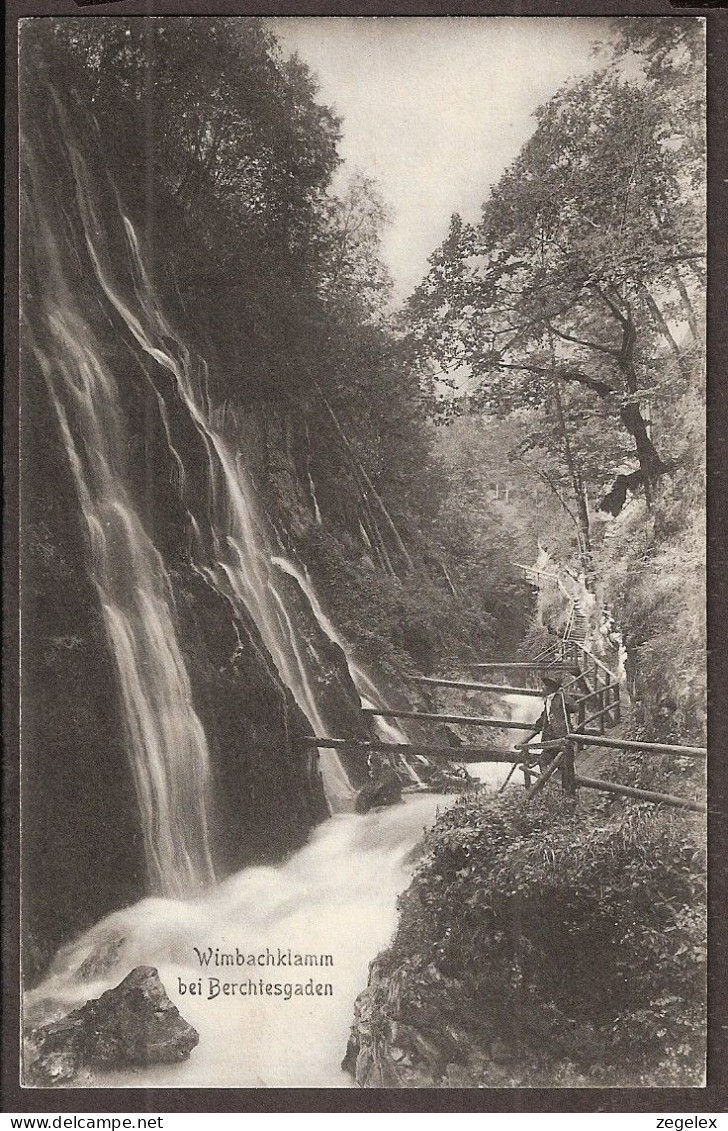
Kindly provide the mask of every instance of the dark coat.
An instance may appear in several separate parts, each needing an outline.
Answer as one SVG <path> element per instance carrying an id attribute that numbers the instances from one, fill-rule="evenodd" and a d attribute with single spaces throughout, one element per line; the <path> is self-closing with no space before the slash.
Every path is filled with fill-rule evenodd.
<path id="1" fill-rule="evenodd" d="M 570 732 L 569 715 L 576 710 L 576 706 L 560 689 L 554 693 L 549 703 L 547 699 L 544 703 L 544 709 L 539 719 L 533 726 L 539 728 L 542 742 L 556 741 L 566 736 Z M 542 772 L 554 761 L 560 749 L 565 750 L 565 758 L 561 770 L 562 787 L 570 794 L 575 794 L 576 784 L 573 746 L 565 744 L 563 747 L 553 747 L 549 750 L 541 750 L 539 758 L 539 764 Z"/>
<path id="2" fill-rule="evenodd" d="M 570 731 L 569 714 L 575 710 L 575 706 L 564 694 L 562 690 L 558 690 L 553 696 L 549 705 L 544 701 L 544 708 L 540 717 L 533 725 L 534 733 L 540 733 L 544 742 L 558 739 L 564 737 Z"/>

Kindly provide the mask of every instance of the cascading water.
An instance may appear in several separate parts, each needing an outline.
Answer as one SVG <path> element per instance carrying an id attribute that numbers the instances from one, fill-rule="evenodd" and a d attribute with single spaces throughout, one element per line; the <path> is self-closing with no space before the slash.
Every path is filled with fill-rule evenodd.
<path id="1" fill-rule="evenodd" d="M 98 284 L 141 350 L 174 378 L 177 392 L 199 435 L 207 461 L 206 473 L 210 489 L 210 514 L 205 517 L 212 547 L 203 547 L 199 539 L 192 540 L 199 557 L 196 567 L 241 616 L 250 615 L 280 675 L 317 734 L 327 735 L 327 726 L 318 709 L 305 654 L 305 646 L 278 590 L 269 565 L 270 555 L 264 522 L 259 517 L 249 476 L 225 443 L 223 436 L 211 425 L 205 401 L 204 363 L 194 358 L 165 317 L 145 269 L 134 227 L 126 216 L 122 216 L 131 273 L 132 295 L 127 297 L 116 279 L 102 235 L 103 228 L 94 205 L 93 186 L 81 153 L 69 145 L 85 239 Z M 334 750 L 320 750 L 320 763 L 327 800 L 334 811 L 351 806 L 354 792 Z"/>
<path id="2" fill-rule="evenodd" d="M 252 486 L 246 472 L 234 458 L 220 433 L 213 429 L 195 396 L 194 370 L 189 352 L 165 319 L 146 275 L 135 232 L 128 218 L 123 218 L 136 275 L 136 289 L 144 319 L 137 319 L 114 289 L 97 256 L 93 256 L 100 284 L 142 349 L 174 376 L 179 393 L 197 429 L 208 457 L 208 475 L 212 490 L 210 528 L 214 549 L 211 561 L 197 563 L 209 580 L 241 613 L 244 609 L 252 618 L 282 678 L 318 735 L 329 734 L 318 707 L 304 653 L 304 646 L 269 568 L 270 555 L 264 525 L 258 516 Z M 350 806 L 354 792 L 334 750 L 321 749 L 320 758 L 326 796 L 334 812 Z M 174 356 L 171 344 L 178 347 Z"/>
<path id="3" fill-rule="evenodd" d="M 404 804 L 365 815 L 337 814 L 317 828 L 308 845 L 278 868 L 252 867 L 232 876 L 192 902 L 150 899 L 109 916 L 58 955 L 48 978 L 27 1000 L 28 1012 L 42 1017 L 46 1012 L 66 1012 L 118 983 L 135 965 L 155 965 L 172 1001 L 200 1034 L 200 1044 L 185 1063 L 124 1070 L 96 1078 L 95 1085 L 108 1087 L 352 1087 L 354 1081 L 340 1069 L 357 994 L 366 986 L 368 962 L 390 943 L 397 922 L 396 897 L 407 885 L 413 868 L 412 851 L 426 825 L 433 823 L 438 809 L 456 798 L 424 794 L 409 797 Z M 277 955 L 278 949 L 317 956 L 331 955 L 331 965 L 300 968 L 284 964 L 201 966 L 196 949 L 204 953 L 208 948 L 229 954 Z M 310 979 L 333 987 L 327 996 L 286 996 L 285 988 Z M 84 979 L 84 967 L 94 966 L 93 955 L 115 951 L 114 965 L 100 976 Z M 247 988 L 245 994 L 216 993 L 209 977 Z M 250 993 L 249 979 L 256 984 L 262 982 L 281 985 L 281 994 Z M 187 987 L 201 979 L 202 994 L 191 995 Z"/>
<path id="4" fill-rule="evenodd" d="M 100 339 L 98 319 L 83 304 L 91 289 L 99 309 L 111 304 L 100 329 L 113 328 L 115 342 L 140 349 L 149 362 L 141 369 L 156 399 L 178 493 L 186 507 L 192 568 L 229 603 L 235 631 L 254 622 L 268 655 L 316 734 L 329 733 L 316 701 L 306 644 L 279 593 L 277 572 L 271 568 L 265 523 L 257 513 L 250 476 L 211 423 L 206 364 L 191 353 L 166 319 L 146 270 L 135 230 L 107 184 L 103 194 L 69 131 L 61 104 L 54 101 L 75 193 L 58 215 L 49 196 L 47 166 L 50 160 L 42 141 L 23 141 L 25 168 L 22 195 L 23 220 L 32 234 L 34 260 L 42 264 L 25 328 L 28 355 L 34 355 L 47 387 L 87 528 L 90 565 L 118 682 L 129 760 L 139 807 L 150 891 L 167 896 L 185 896 L 215 881 L 210 839 L 210 757 L 206 736 L 195 706 L 178 632 L 174 593 L 165 561 L 154 542 L 152 518 L 141 510 L 132 485 L 131 433 L 120 389 L 123 370 L 109 360 L 108 342 Z M 189 471 L 206 479 L 208 502 L 186 490 L 186 466 L 173 441 L 169 402 L 174 395 L 198 434 L 207 464 Z M 318 761 L 329 806 L 334 811 L 352 807 L 354 791 L 334 751 L 321 750 Z"/>
<path id="5" fill-rule="evenodd" d="M 115 379 L 103 359 L 104 354 L 65 283 L 57 244 L 44 216 L 35 215 L 36 233 L 44 242 L 47 267 L 45 315 L 49 339 L 55 347 L 51 356 L 31 337 L 31 343 L 45 377 L 73 474 L 89 536 L 92 570 L 117 671 L 129 741 L 128 747 L 142 819 L 146 859 L 152 891 L 181 897 L 214 881 L 209 844 L 207 814 L 209 757 L 205 734 L 191 701 L 191 688 L 174 626 L 174 599 L 164 563 L 131 505 L 124 483 L 128 476 L 128 452 Z"/>
<path id="6" fill-rule="evenodd" d="M 31 1014 L 75 1007 L 116 984 L 136 965 L 155 965 L 171 998 L 200 1033 L 201 1043 L 187 1063 L 114 1076 L 95 1082 L 135 1086 L 348 1086 L 352 1081 L 339 1069 L 356 994 L 366 983 L 368 961 L 389 942 L 396 920 L 396 900 L 412 869 L 412 849 L 444 800 L 434 795 L 409 797 L 405 804 L 363 816 L 340 811 L 352 806 L 353 790 L 334 751 L 321 751 L 322 776 L 333 817 L 313 832 L 309 844 L 278 868 L 250 868 L 215 884 L 208 836 L 209 754 L 177 633 L 175 599 L 164 559 L 154 543 L 149 519 L 135 508 L 128 435 L 119 383 L 90 315 L 68 277 L 68 262 L 80 270 L 82 247 L 61 246 L 46 189 L 34 185 L 32 156 L 24 206 L 44 263 L 27 339 L 46 380 L 88 531 L 93 573 L 118 679 L 154 897 L 108 916 L 59 953 L 46 980 L 26 1000 Z M 68 137 L 66 147 L 75 186 L 78 231 L 92 269 L 83 294 L 91 292 L 113 334 L 139 362 L 156 400 L 187 525 L 192 568 L 230 607 L 238 641 L 265 650 L 315 732 L 329 733 L 316 701 L 313 653 L 288 604 L 282 571 L 296 577 L 321 631 L 347 651 L 316 597 L 309 579 L 284 559 L 276 559 L 250 477 L 213 420 L 204 363 L 193 356 L 166 317 L 149 278 L 133 223 L 100 197 L 83 156 Z M 270 948 L 332 955 L 331 995 L 318 999 L 192 996 L 184 987 L 204 975 L 195 954 L 209 947 L 248 953 Z M 187 465 L 174 441 L 173 394 L 196 436 L 204 466 Z M 378 707 L 385 703 L 370 677 L 350 658 L 350 673 L 360 695 Z M 207 485 L 206 509 L 186 486 L 195 475 Z M 407 736 L 393 724 L 380 720 L 381 736 L 404 744 Z M 274 978 L 285 985 L 295 980 L 286 969 Z M 114 252 L 105 224 L 116 224 Z"/>
<path id="7" fill-rule="evenodd" d="M 542 708 L 541 701 L 535 698 L 509 694 L 498 697 L 507 708 L 507 714 L 510 721 L 523 723 L 523 732 L 530 730 L 533 723 L 538 717 Z M 508 777 L 514 780 L 510 773 L 511 765 L 501 762 L 469 762 L 466 767 L 470 777 L 492 789 L 496 789 L 502 785 Z M 510 735 L 513 743 L 523 740 L 517 730 L 510 730 L 505 733 Z M 523 779 L 516 778 L 514 783 L 519 784 Z"/>
<path id="8" fill-rule="evenodd" d="M 306 597 L 310 607 L 319 626 L 331 641 L 340 647 L 346 656 L 348 668 L 363 706 L 369 708 L 385 708 L 387 703 L 374 682 L 352 656 L 350 647 L 337 631 L 321 605 L 307 572 L 281 556 L 273 556 L 270 561 L 295 580 Z M 385 742 L 406 746 L 409 742 L 407 735 L 399 726 L 382 718 L 374 717 L 374 727 L 379 737 Z M 400 757 L 400 762 L 408 777 L 416 784 L 423 784 L 404 752 Z"/>

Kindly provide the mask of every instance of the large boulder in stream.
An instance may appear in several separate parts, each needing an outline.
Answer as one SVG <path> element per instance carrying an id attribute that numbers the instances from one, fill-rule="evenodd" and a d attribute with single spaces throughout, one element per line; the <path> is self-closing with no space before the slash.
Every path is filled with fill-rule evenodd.
<path id="1" fill-rule="evenodd" d="M 64 1017 L 36 1029 L 29 1037 L 26 1060 L 26 1085 L 44 1087 L 84 1082 L 90 1068 L 103 1068 L 109 1070 L 129 1066 L 178 1062 L 187 1059 L 199 1040 L 198 1032 L 184 1020 L 169 998 L 155 968 L 139 965 L 121 983 Z"/>
<path id="2" fill-rule="evenodd" d="M 401 801 L 403 786 L 398 776 L 392 767 L 386 765 L 377 769 L 373 775 L 372 780 L 361 789 L 356 798 L 355 809 L 357 813 L 364 814 L 377 807 L 393 805 Z"/>

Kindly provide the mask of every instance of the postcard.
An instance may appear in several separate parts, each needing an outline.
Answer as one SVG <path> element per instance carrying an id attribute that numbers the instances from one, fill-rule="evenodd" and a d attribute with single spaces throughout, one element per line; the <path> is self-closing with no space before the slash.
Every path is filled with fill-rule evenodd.
<path id="1" fill-rule="evenodd" d="M 26 1089 L 575 1089 L 702 1088 L 706 1081 L 706 604 L 705 597 L 706 19 L 695 15 L 398 17 L 126 14 L 119 10 L 19 20 L 20 571 L 22 1088 Z"/>

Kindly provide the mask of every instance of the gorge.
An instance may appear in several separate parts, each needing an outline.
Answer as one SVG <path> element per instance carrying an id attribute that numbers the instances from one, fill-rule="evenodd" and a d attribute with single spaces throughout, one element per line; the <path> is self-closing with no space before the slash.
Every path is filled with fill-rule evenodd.
<path id="1" fill-rule="evenodd" d="M 376 1037 L 394 986 L 410 992 L 413 971 L 438 993 L 470 945 L 464 934 L 482 897 L 458 851 L 471 842 L 497 880 L 488 824 L 526 859 L 551 821 L 567 861 L 592 834 L 639 853 L 619 821 L 632 822 L 618 807 L 558 812 L 553 798 L 524 818 L 494 797 L 510 767 L 500 762 L 446 769 L 406 747 L 433 740 L 456 758 L 468 727 L 371 716 L 373 711 L 434 712 L 443 699 L 421 678 L 470 668 L 484 657 L 536 655 L 564 612 L 535 597 L 515 562 L 535 560 L 546 530 L 555 557 L 574 564 L 598 625 L 599 603 L 615 607 L 627 640 L 637 737 L 653 737 L 669 713 L 677 741 L 701 741 L 704 695 L 698 614 L 700 431 L 697 345 L 669 370 L 649 303 L 635 303 L 643 381 L 671 394 L 654 423 L 655 440 L 676 445 L 676 420 L 688 421 L 681 476 L 663 483 L 657 510 L 636 496 L 610 520 L 589 511 L 630 451 L 612 388 L 595 407 L 584 400 L 597 378 L 556 361 L 552 311 L 523 365 L 526 388 L 508 387 L 494 349 L 483 354 L 470 280 L 475 235 L 456 223 L 405 311 L 393 313 L 380 253 L 382 207 L 367 179 L 334 191 L 341 127 L 300 58 L 285 57 L 264 19 L 194 20 L 27 21 L 21 51 L 20 161 L 21 730 L 23 992 L 28 1030 L 62 1019 L 137 972 L 151 970 L 200 1042 L 185 1037 L 185 1061 L 96 1067 L 90 1083 L 100 1087 L 377 1087 L 400 1052 L 390 1015 L 386 1048 Z M 326 738 L 387 742 L 397 802 L 360 811 L 378 767 L 360 753 L 326 746 Z M 458 357 L 460 332 L 467 335 L 468 363 L 487 387 L 448 401 L 434 373 L 439 351 Z M 330 955 L 326 970 L 299 970 L 286 961 L 214 971 L 199 958 L 206 953 Z M 663 841 L 677 876 L 698 867 L 695 834 L 658 821 L 644 832 Z M 516 1085 L 504 1072 L 478 1082 L 479 1050 L 470 1075 L 451 1072 L 447 1057 L 400 1086 Z M 529 729 L 540 700 L 493 691 L 472 701 Z M 700 925 L 685 909 L 700 884 L 692 871 L 670 906 L 686 940 Z M 687 559 L 670 597 L 650 581 L 652 562 L 680 561 Z M 506 967 L 521 939 L 511 927 L 486 942 Z M 445 905 L 452 923 L 440 923 L 437 862 L 453 850 Z M 368 1063 L 341 1069 L 359 994 L 357 1051 Z M 480 994 L 458 971 L 452 993 Z M 565 385 L 554 420 L 553 382 Z M 559 263 L 555 293 L 570 286 Z"/>

